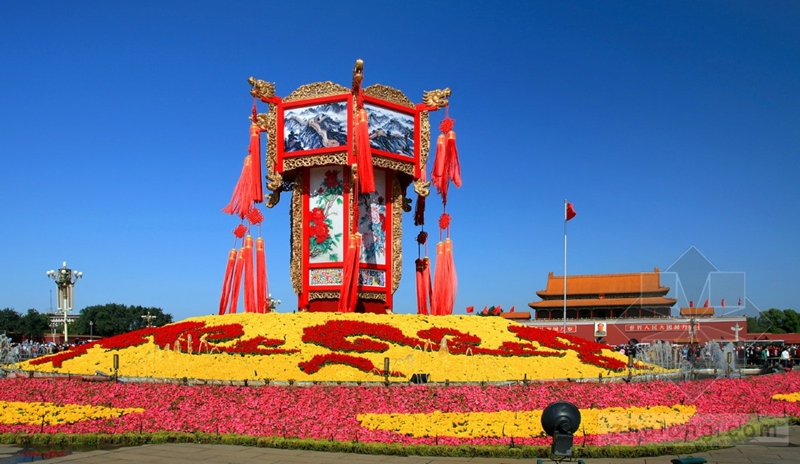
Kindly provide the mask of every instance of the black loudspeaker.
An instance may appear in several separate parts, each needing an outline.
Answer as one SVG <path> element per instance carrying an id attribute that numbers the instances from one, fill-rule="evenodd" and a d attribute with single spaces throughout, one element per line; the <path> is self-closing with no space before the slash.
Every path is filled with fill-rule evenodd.
<path id="1" fill-rule="evenodd" d="M 558 456 L 572 456 L 573 435 L 579 428 L 581 420 L 580 412 L 576 406 L 569 402 L 561 401 L 549 404 L 543 412 L 541 418 L 542 427 L 548 435 L 553 437 L 553 442 L 551 448 L 551 454 Z"/>
<path id="2" fill-rule="evenodd" d="M 416 373 L 411 376 L 410 382 L 414 384 L 423 384 L 428 383 L 430 374 L 424 373 Z"/>

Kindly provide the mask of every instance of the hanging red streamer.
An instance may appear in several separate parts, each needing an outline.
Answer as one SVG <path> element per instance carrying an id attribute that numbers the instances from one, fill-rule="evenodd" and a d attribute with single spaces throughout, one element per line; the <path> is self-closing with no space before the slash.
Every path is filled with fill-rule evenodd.
<path id="1" fill-rule="evenodd" d="M 440 134 L 437 138 L 437 146 L 434 160 L 433 169 L 431 173 L 431 182 L 437 189 L 443 199 L 443 203 L 446 204 L 447 190 L 449 184 L 446 177 L 445 171 L 446 159 L 446 138 L 444 134 Z"/>
<path id="2" fill-rule="evenodd" d="M 446 149 L 446 171 L 448 177 L 458 189 L 462 184 L 460 163 L 456 143 L 456 133 L 451 129 L 447 134 Z"/>
<path id="3" fill-rule="evenodd" d="M 447 205 L 447 195 L 450 181 L 457 187 L 461 187 L 462 183 L 460 163 L 456 143 L 456 135 L 453 129 L 455 121 L 447 116 L 440 125 L 440 130 L 441 134 L 437 137 L 437 145 L 434 163 L 434 167 L 431 177 L 431 181 L 442 197 L 443 204 Z"/>
<path id="4" fill-rule="evenodd" d="M 237 311 L 238 302 L 241 285 L 241 280 L 244 267 L 244 247 L 239 249 L 237 256 L 235 267 L 233 282 L 231 293 L 232 297 L 229 312 L 231 314 L 235 314 Z"/>
<path id="5" fill-rule="evenodd" d="M 246 155 L 242 170 L 238 181 L 234 189 L 230 202 L 222 211 L 232 215 L 237 215 L 242 219 L 252 207 L 252 180 L 253 176 L 252 171 L 252 160 L 250 155 Z"/>
<path id="6" fill-rule="evenodd" d="M 436 260 L 432 293 L 431 310 L 431 315 L 445 315 L 446 311 L 447 301 L 450 299 L 447 293 L 449 286 L 445 285 L 445 273 L 444 242 L 438 242 L 437 247 Z"/>
<path id="7" fill-rule="evenodd" d="M 219 315 L 225 314 L 227 310 L 230 298 L 231 290 L 231 286 L 233 279 L 233 272 L 236 259 L 236 249 L 231 249 L 228 255 L 228 259 L 224 277 L 222 292 L 221 294 L 219 308 Z"/>
<path id="8" fill-rule="evenodd" d="M 255 289 L 253 257 L 253 237 L 247 234 L 243 248 L 244 252 L 243 256 L 244 262 L 244 296 L 245 312 L 250 313 L 256 312 Z"/>
<path id="9" fill-rule="evenodd" d="M 422 315 L 426 315 L 430 314 L 431 287 L 430 264 L 430 260 L 426 257 L 424 258 L 419 258 L 415 261 L 416 267 L 416 284 L 417 304 L 418 314 Z"/>
<path id="10" fill-rule="evenodd" d="M 261 164 L 260 135 L 263 129 L 254 122 L 250 127 L 250 139 L 249 154 L 252 165 L 251 173 L 252 173 L 250 200 L 256 203 L 260 203 L 264 200 Z M 253 116 L 256 117 L 255 104 L 253 110 Z"/>
<path id="11" fill-rule="evenodd" d="M 268 285 L 266 265 L 265 244 L 262 237 L 258 237 L 256 240 L 256 263 L 257 285 L 257 292 L 256 296 L 257 304 L 257 312 L 262 313 L 266 313 L 270 311 L 268 297 L 269 293 L 268 289 Z"/>
<path id="12" fill-rule="evenodd" d="M 373 162 L 372 161 L 369 132 L 368 115 L 365 109 L 359 109 L 356 114 L 355 137 L 357 162 L 359 166 L 358 173 L 359 171 L 360 192 L 364 193 L 376 192 Z"/>
<path id="13" fill-rule="evenodd" d="M 358 280 L 361 244 L 361 236 L 358 232 L 350 235 L 350 242 L 344 254 L 342 286 L 338 306 L 338 312 L 354 312 L 356 306 L 358 295 Z"/>

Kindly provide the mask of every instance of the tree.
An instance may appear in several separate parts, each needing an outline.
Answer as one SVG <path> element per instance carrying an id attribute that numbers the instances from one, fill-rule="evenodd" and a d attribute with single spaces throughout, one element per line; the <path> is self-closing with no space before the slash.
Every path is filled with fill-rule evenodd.
<path id="1" fill-rule="evenodd" d="M 758 317 L 758 321 L 761 326 L 764 327 L 766 332 L 774 333 L 776 334 L 785 333 L 785 318 L 782 310 L 774 308 L 769 309 L 769 310 L 761 312 Z"/>
<path id="2" fill-rule="evenodd" d="M 797 312 L 791 309 L 784 310 L 785 325 L 785 329 L 787 333 L 800 333 L 800 313 Z"/>
<path id="3" fill-rule="evenodd" d="M 6 334 L 17 333 L 19 332 L 19 326 L 21 319 L 21 315 L 11 308 L 6 308 L 1 310 L 0 311 L 0 332 L 5 332 Z"/>
<path id="4" fill-rule="evenodd" d="M 767 329 L 761 325 L 758 318 L 747 316 L 747 332 L 751 334 L 758 334 L 762 333 L 767 332 Z"/>
<path id="5" fill-rule="evenodd" d="M 27 313 L 20 318 L 19 331 L 27 339 L 41 339 L 45 333 L 49 331 L 50 327 L 49 323 L 50 319 L 46 314 L 41 314 L 35 309 L 29 309 Z"/>
<path id="6" fill-rule="evenodd" d="M 747 317 L 748 333 L 772 333 L 776 334 L 791 333 L 800 333 L 800 313 L 791 309 L 781 310 L 774 308 L 760 313 L 757 318 Z"/>
<path id="7" fill-rule="evenodd" d="M 91 334 L 104 337 L 121 334 L 147 326 L 147 322 L 141 317 L 149 312 L 154 317 L 151 322 L 154 327 L 172 323 L 172 316 L 163 312 L 162 308 L 135 306 L 128 306 L 116 303 L 109 303 L 104 305 L 89 306 L 81 310 L 79 317 L 71 326 L 75 333 L 86 334 Z M 89 326 L 91 321 L 93 325 Z"/>

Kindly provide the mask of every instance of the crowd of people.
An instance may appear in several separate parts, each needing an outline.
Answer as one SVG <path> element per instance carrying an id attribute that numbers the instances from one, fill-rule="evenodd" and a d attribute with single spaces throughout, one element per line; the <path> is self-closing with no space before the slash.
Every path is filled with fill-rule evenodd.
<path id="1" fill-rule="evenodd" d="M 3 362 L 19 362 L 45 355 L 57 353 L 65 350 L 74 345 L 72 344 L 67 345 L 63 344 L 45 343 L 26 340 L 20 343 L 11 342 L 4 348 L 5 354 Z"/>
<path id="2" fill-rule="evenodd" d="M 740 343 L 735 345 L 736 363 L 741 366 L 762 367 L 766 368 L 777 367 L 789 369 L 800 363 L 800 347 L 797 345 Z M 705 367 L 711 363 L 712 354 L 708 345 L 692 344 L 672 345 L 672 349 L 677 358 L 688 361 L 698 368 Z M 650 343 L 638 343 L 634 342 L 617 346 L 613 348 L 620 353 L 636 357 L 638 353 L 650 349 Z M 727 343 L 721 343 L 720 349 Z"/>

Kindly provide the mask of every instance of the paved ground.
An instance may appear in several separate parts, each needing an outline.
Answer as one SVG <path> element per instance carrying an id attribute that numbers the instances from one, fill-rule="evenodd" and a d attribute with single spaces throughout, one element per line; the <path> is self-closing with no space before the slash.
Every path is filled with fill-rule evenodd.
<path id="1" fill-rule="evenodd" d="M 113 450 L 98 450 L 72 453 L 63 457 L 48 458 L 44 464 L 69 463 L 92 464 L 120 464 L 127 463 L 170 464 L 322 464 L 345 463 L 368 464 L 507 464 L 535 463 L 535 460 L 476 458 L 406 457 L 333 453 L 293 450 L 282 450 L 241 446 L 190 444 L 161 444 L 121 448 Z M 692 456 L 705 458 L 709 464 L 773 464 L 800 463 L 800 425 L 775 428 L 768 436 L 755 438 L 747 444 L 723 450 L 693 454 Z M 670 464 L 673 458 L 686 456 L 662 456 L 656 457 L 625 459 L 586 459 L 585 464 Z M 15 455 L 21 449 L 12 446 L 0 445 L 0 464 L 8 464 L 32 461 Z"/>

